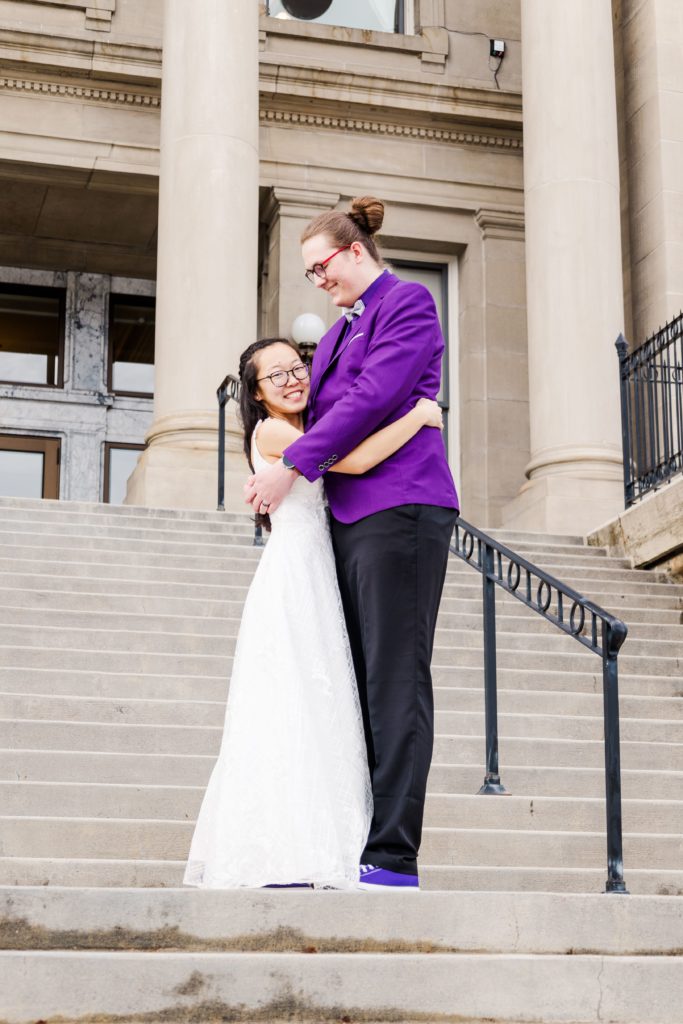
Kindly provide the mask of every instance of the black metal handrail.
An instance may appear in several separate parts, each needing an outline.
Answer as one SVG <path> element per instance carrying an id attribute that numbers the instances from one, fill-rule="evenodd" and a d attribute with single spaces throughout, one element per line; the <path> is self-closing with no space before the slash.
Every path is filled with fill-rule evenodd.
<path id="1" fill-rule="evenodd" d="M 630 507 L 636 501 L 683 471 L 683 312 L 630 353 L 625 338 L 620 334 L 616 344 L 619 359 L 625 508 Z"/>
<path id="2" fill-rule="evenodd" d="M 451 551 L 482 574 L 486 752 L 486 773 L 480 794 L 506 794 L 499 773 L 495 615 L 495 589 L 499 587 L 602 658 L 607 842 L 607 892 L 627 893 L 623 875 L 623 854 L 618 690 L 618 653 L 628 633 L 626 624 L 554 577 L 460 518 L 456 523 Z"/>
<path id="3" fill-rule="evenodd" d="M 239 379 L 228 373 L 217 389 L 217 395 L 219 411 L 218 438 L 218 476 L 217 511 L 225 511 L 225 448 L 226 426 L 226 406 L 231 399 L 238 405 L 241 386 Z M 257 524 L 254 531 L 254 546 L 264 546 L 262 526 Z"/>

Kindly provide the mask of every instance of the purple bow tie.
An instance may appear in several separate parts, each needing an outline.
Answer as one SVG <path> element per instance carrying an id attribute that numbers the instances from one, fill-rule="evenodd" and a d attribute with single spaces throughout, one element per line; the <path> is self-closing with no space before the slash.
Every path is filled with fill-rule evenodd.
<path id="1" fill-rule="evenodd" d="M 343 314 L 349 323 L 356 317 L 359 317 L 364 311 L 365 305 L 362 299 L 358 299 L 355 303 L 353 307 L 348 308 L 342 307 Z"/>

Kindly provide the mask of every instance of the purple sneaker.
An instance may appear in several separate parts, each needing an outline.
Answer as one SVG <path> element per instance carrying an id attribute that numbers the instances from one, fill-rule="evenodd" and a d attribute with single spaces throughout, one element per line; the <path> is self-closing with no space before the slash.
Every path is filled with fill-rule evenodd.
<path id="1" fill-rule="evenodd" d="M 359 886 L 363 889 L 377 891 L 381 889 L 410 891 L 411 892 L 419 892 L 419 875 L 409 875 L 367 864 L 361 864 L 360 869 Z"/>

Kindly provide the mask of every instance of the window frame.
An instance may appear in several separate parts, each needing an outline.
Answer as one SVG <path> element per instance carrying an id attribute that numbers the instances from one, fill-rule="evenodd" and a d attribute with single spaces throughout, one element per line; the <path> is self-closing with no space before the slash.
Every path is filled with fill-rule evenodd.
<path id="1" fill-rule="evenodd" d="M 110 504 L 110 485 L 111 453 L 112 450 L 129 450 L 144 451 L 148 445 L 142 443 L 116 442 L 104 441 L 104 448 L 103 473 L 102 502 Z"/>
<path id="2" fill-rule="evenodd" d="M 390 32 L 380 29 L 357 29 L 357 31 L 365 31 L 382 32 L 387 35 L 393 35 L 395 36 L 406 35 L 406 5 L 409 0 L 396 0 L 397 8 L 395 19 L 396 28 Z M 292 21 L 310 25 L 320 25 L 321 23 L 314 20 L 292 18 Z M 278 20 L 276 15 L 271 15 L 270 10 L 270 0 L 265 0 L 265 13 L 267 17 Z M 351 26 L 344 26 L 330 25 L 326 27 L 342 28 Z"/>
<path id="3" fill-rule="evenodd" d="M 43 470 L 41 490 L 41 500 L 59 500 L 60 492 L 61 448 L 62 438 L 58 436 L 18 435 L 0 433 L 0 451 L 23 451 L 43 454 Z M 48 457 L 51 451 L 57 456 L 52 461 Z"/>
<path id="4" fill-rule="evenodd" d="M 400 268 L 405 267 L 418 270 L 422 269 L 440 272 L 441 283 L 442 316 L 440 325 L 444 337 L 445 345 L 442 372 L 443 397 L 438 403 L 448 418 L 450 407 L 450 351 L 449 266 L 448 262 L 425 261 L 416 259 L 386 256 L 386 261 L 392 269 L 396 269 L 400 278 Z M 444 435 L 447 442 L 448 434 L 445 430 Z"/>
<path id="5" fill-rule="evenodd" d="M 147 392 L 123 390 L 115 390 L 113 386 L 113 367 L 114 363 L 113 356 L 112 330 L 114 318 L 114 311 L 117 301 L 133 304 L 155 309 L 155 337 L 156 335 L 156 296 L 142 295 L 133 295 L 116 292 L 109 294 L 109 305 L 107 321 L 107 392 L 116 396 L 149 399 L 154 399 L 154 392 Z M 156 343 L 153 351 L 156 358 Z M 157 364 L 153 362 L 153 367 Z"/>
<path id="6" fill-rule="evenodd" d="M 57 298 L 59 303 L 58 322 L 58 371 L 56 383 L 42 383 L 31 381 L 11 380 L 0 377 L 0 385 L 45 388 L 55 390 L 63 390 L 65 378 L 65 359 L 66 297 L 66 287 L 23 284 L 16 284 L 9 282 L 0 282 L 0 295 L 14 294 L 41 297 Z"/>

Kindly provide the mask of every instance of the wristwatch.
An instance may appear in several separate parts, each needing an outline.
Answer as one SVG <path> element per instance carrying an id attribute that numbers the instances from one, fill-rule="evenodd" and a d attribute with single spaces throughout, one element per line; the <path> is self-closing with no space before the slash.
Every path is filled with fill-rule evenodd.
<path id="1" fill-rule="evenodd" d="M 284 467 L 289 470 L 296 470 L 298 471 L 295 465 L 287 456 L 283 454 L 282 457 L 282 462 Z"/>

